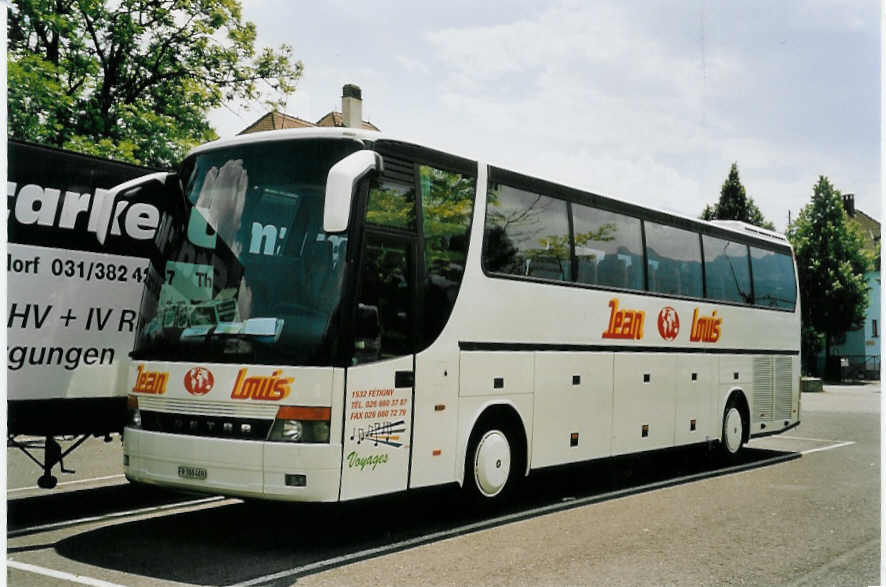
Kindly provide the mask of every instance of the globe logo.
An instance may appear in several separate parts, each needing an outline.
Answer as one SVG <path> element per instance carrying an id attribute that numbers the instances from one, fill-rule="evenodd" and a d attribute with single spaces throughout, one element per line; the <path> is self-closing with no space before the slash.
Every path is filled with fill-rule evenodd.
<path id="1" fill-rule="evenodd" d="M 184 378 L 184 384 L 187 391 L 193 395 L 205 395 L 211 390 L 214 384 L 214 376 L 209 370 L 203 367 L 192 367 L 186 374 Z"/>
<path id="2" fill-rule="evenodd" d="M 674 308 L 668 306 L 661 309 L 659 313 L 657 323 L 659 332 L 662 338 L 667 341 L 671 341 L 675 340 L 679 332 L 679 316 Z"/>

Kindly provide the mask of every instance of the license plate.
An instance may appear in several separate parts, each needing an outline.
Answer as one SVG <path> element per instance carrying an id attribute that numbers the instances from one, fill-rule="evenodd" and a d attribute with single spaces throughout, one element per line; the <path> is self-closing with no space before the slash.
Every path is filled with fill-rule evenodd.
<path id="1" fill-rule="evenodd" d="M 207 476 L 207 470 L 201 467 L 197 467 L 180 465 L 178 468 L 178 474 L 179 478 L 193 480 L 206 480 Z"/>

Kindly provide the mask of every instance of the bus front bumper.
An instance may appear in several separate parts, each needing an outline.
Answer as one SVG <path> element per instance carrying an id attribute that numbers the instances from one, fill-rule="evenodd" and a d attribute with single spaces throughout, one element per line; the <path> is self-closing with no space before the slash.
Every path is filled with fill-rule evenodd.
<path id="1" fill-rule="evenodd" d="M 234 440 L 170 434 L 140 430 L 127 427 L 124 433 L 124 473 L 131 481 L 177 488 L 203 493 L 252 498 L 297 501 L 337 501 L 339 497 L 341 462 L 341 447 L 336 445 L 299 445 L 288 443 Z"/>

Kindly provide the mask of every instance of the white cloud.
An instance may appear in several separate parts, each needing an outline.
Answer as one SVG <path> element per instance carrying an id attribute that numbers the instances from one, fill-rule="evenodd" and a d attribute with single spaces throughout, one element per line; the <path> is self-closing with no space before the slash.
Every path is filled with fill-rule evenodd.
<path id="1" fill-rule="evenodd" d="M 654 86 L 659 92 L 693 101 L 698 94 L 687 87 L 686 81 L 699 80 L 702 74 L 701 59 L 674 52 L 669 45 L 656 38 L 638 34 L 636 14 L 618 4 L 597 2 L 592 4 L 566 3 L 549 8 L 535 19 L 483 27 L 451 28 L 428 33 L 427 37 L 445 67 L 461 76 L 452 78 L 457 88 L 465 78 L 475 81 L 493 82 L 505 76 L 516 74 L 530 79 L 537 72 L 567 71 L 600 75 L 593 80 L 612 89 L 618 85 L 623 90 L 640 90 Z"/>
<path id="2" fill-rule="evenodd" d="M 708 146 L 703 109 L 705 96 L 702 60 L 675 52 L 664 40 L 638 35 L 632 15 L 624 13 L 619 5 L 559 5 L 533 19 L 493 26 L 443 30 L 427 35 L 446 71 L 450 71 L 441 100 L 451 117 L 474 129 L 474 135 L 496 136 L 498 145 L 528 145 L 521 149 L 506 149 L 514 160 L 501 163 L 611 195 L 695 216 L 699 208 L 700 182 L 674 162 L 692 156 L 698 161 Z M 724 55 L 713 55 L 710 61 L 735 71 L 741 66 Z M 502 149 L 490 145 L 490 153 L 503 154 Z"/>
<path id="3" fill-rule="evenodd" d="M 340 107 L 341 84 L 356 83 L 363 88 L 364 110 L 383 131 L 582 187 L 693 216 L 716 198 L 732 161 L 738 162 L 745 185 L 766 215 L 782 228 L 788 213 L 806 203 L 818 174 L 827 174 L 841 190 L 857 192 L 857 206 L 879 217 L 879 61 L 865 52 L 873 42 L 879 51 L 877 3 L 834 0 L 794 0 L 773 4 L 689 2 L 623 3 L 612 0 L 568 0 L 547 4 L 524 2 L 504 10 L 497 4 L 476 0 L 445 7 L 403 7 L 384 2 L 365 14 L 381 14 L 397 36 L 367 32 L 364 15 L 334 6 L 312 5 L 295 23 L 279 24 L 283 2 L 261 14 L 247 14 L 261 32 L 272 29 L 279 39 L 295 38 L 296 53 L 305 61 L 305 75 L 287 111 L 311 120 Z M 351 39 L 360 50 L 343 49 L 342 39 Z M 335 28 L 315 25 L 335 21 Z"/>
<path id="4" fill-rule="evenodd" d="M 418 60 L 400 55 L 395 58 L 408 72 L 413 73 L 417 72 L 425 74 L 430 73 L 430 70 L 425 64 Z"/>
<path id="5" fill-rule="evenodd" d="M 845 31 L 864 31 L 866 22 L 878 17 L 878 8 L 879 2 L 872 2 L 868 0 L 802 0 L 794 6 L 791 12 L 791 24 L 797 27 Z"/>
<path id="6" fill-rule="evenodd" d="M 590 4 L 560 3 L 530 18 L 487 26 L 452 27 L 425 34 L 446 76 L 441 86 L 441 101 L 451 119 L 461 121 L 473 134 L 495 136 L 506 149 L 489 144 L 490 152 L 514 156 L 511 167 L 540 167 L 554 177 L 588 179 L 577 161 L 584 161 L 593 187 L 655 207 L 667 207 L 693 217 L 717 198 L 731 161 L 738 161 L 748 190 L 778 227 L 785 225 L 787 206 L 796 209 L 808 201 L 809 188 L 820 173 L 847 175 L 847 181 L 880 191 L 877 177 L 868 160 L 857 162 L 817 140 L 816 117 L 842 116 L 825 97 L 839 90 L 824 86 L 817 97 L 804 93 L 814 81 L 793 76 L 816 69 L 815 63 L 796 59 L 802 47 L 798 39 L 785 50 L 771 31 L 782 31 L 789 40 L 793 30 L 783 28 L 796 17 L 797 5 L 772 18 L 759 11 L 742 24 L 704 5 L 657 6 L 640 10 L 634 5 L 597 2 Z M 816 19 L 837 9 L 833 2 L 815 0 Z M 831 26 L 853 30 L 854 16 Z M 520 143 L 532 144 L 533 148 L 517 148 Z M 773 42 L 782 52 L 772 54 Z"/>

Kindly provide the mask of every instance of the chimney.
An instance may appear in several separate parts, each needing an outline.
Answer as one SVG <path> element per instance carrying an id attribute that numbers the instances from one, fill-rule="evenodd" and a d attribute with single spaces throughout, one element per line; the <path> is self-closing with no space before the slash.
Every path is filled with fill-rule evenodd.
<path id="1" fill-rule="evenodd" d="M 843 202 L 844 208 L 846 212 L 849 217 L 854 217 L 855 213 L 854 202 L 854 194 L 850 193 L 842 195 Z"/>
<path id="2" fill-rule="evenodd" d="M 342 110 L 343 126 L 353 128 L 362 128 L 362 105 L 361 90 L 357 85 L 351 84 L 344 84 L 342 92 Z"/>

